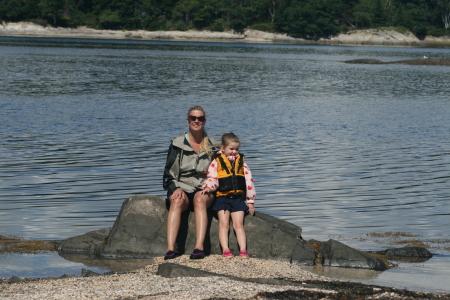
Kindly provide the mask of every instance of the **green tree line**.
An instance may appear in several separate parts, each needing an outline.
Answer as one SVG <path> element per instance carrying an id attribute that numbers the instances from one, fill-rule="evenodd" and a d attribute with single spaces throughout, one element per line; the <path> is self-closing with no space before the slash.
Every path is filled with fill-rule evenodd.
<path id="1" fill-rule="evenodd" d="M 247 28 L 273 32 L 286 33 L 291 36 L 313 39 L 330 36 L 352 29 L 395 27 L 408 29 L 420 38 L 428 34 L 438 36 L 446 34 L 450 24 L 450 0 L 247 0 L 0 0 L 0 21 L 9 22 L 29 21 L 43 25 L 69 27 L 86 26 L 97 29 L 154 30 L 186 30 L 190 29 L 220 31 L 229 30 L 240 32 Z"/>

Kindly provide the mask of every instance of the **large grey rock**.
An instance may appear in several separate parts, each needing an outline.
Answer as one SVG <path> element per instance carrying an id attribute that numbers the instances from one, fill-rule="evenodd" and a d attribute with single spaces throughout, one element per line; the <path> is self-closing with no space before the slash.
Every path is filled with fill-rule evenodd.
<path id="1" fill-rule="evenodd" d="M 61 242 L 58 249 L 60 253 L 88 253 L 107 258 L 145 258 L 163 255 L 166 251 L 166 227 L 167 211 L 164 198 L 146 195 L 137 195 L 131 197 L 124 202 L 120 212 L 111 230 L 106 229 L 67 239 Z M 314 265 L 314 248 L 301 239 L 302 228 L 257 211 L 256 216 L 246 216 L 245 221 L 245 228 L 248 242 L 247 249 L 252 257 L 276 259 L 302 265 Z M 194 213 L 186 212 L 182 218 L 182 223 L 177 242 L 179 254 L 188 253 L 194 249 L 195 243 L 195 224 Z M 218 239 L 218 220 L 210 213 L 210 225 L 205 243 L 205 253 L 210 254 L 222 254 Z M 233 230 L 230 230 L 230 250 L 238 254 L 238 246 Z"/>
<path id="2" fill-rule="evenodd" d="M 105 258 L 149 258 L 163 255 L 166 251 L 166 229 L 167 211 L 164 198 L 146 195 L 137 195 L 131 197 L 124 202 L 112 229 L 104 229 L 88 233 L 84 235 L 67 239 L 61 242 L 58 249 L 62 256 L 72 253 L 84 253 Z M 302 229 L 295 225 L 257 211 L 255 216 L 246 216 L 244 225 L 247 236 L 247 249 L 252 257 L 289 261 L 294 264 L 311 266 L 318 262 L 328 266 L 336 266 L 382 270 L 386 268 L 382 261 L 365 253 L 359 251 L 333 240 L 324 243 L 318 242 L 320 250 L 320 259 L 316 259 L 315 248 L 301 238 Z M 186 212 L 182 218 L 182 223 L 177 242 L 177 252 L 181 254 L 190 253 L 195 247 L 195 224 L 194 213 Z M 204 245 L 206 254 L 222 254 L 218 239 L 218 220 L 209 212 L 210 224 Z M 229 245 L 232 252 L 238 253 L 238 244 L 231 228 Z"/>
<path id="3" fill-rule="evenodd" d="M 321 243 L 319 250 L 322 256 L 324 266 L 339 267 L 357 268 L 370 269 L 382 271 L 386 270 L 386 264 L 381 260 L 373 256 L 368 254 L 352 248 L 332 239 L 329 240 L 329 241 Z"/>
<path id="4" fill-rule="evenodd" d="M 100 250 L 100 256 L 107 257 L 126 257 L 143 258 L 151 256 L 157 256 L 166 252 L 166 227 L 167 211 L 165 207 L 163 198 L 154 196 L 137 195 L 129 198 L 125 201 L 109 235 L 106 245 Z"/>

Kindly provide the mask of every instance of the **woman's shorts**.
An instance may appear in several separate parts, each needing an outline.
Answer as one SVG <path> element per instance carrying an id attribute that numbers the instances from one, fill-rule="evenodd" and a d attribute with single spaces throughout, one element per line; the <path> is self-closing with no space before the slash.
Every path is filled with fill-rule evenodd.
<path id="1" fill-rule="evenodd" d="M 237 198 L 231 199 L 224 196 L 216 198 L 215 204 L 214 204 L 212 209 L 215 211 L 224 210 L 229 210 L 231 213 L 241 211 L 247 211 L 249 208 L 244 200 L 244 197 Z"/>

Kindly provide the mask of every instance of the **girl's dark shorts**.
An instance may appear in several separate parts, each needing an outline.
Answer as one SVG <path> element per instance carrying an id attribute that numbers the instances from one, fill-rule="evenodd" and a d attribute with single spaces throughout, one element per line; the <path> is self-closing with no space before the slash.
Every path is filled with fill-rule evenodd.
<path id="1" fill-rule="evenodd" d="M 214 211 L 225 210 L 229 210 L 231 213 L 241 211 L 247 211 L 249 208 L 245 202 L 243 197 L 231 199 L 224 196 L 217 198 L 212 208 Z"/>
<path id="2" fill-rule="evenodd" d="M 186 196 L 187 196 L 189 201 L 189 205 L 188 210 L 193 212 L 194 211 L 194 207 L 193 202 L 194 196 L 198 191 L 199 190 L 194 191 L 196 192 L 190 193 L 185 192 Z M 172 192 L 168 191 L 166 201 L 166 207 L 168 211 L 170 208 L 170 203 L 171 205 L 170 198 L 171 194 L 172 196 Z"/>

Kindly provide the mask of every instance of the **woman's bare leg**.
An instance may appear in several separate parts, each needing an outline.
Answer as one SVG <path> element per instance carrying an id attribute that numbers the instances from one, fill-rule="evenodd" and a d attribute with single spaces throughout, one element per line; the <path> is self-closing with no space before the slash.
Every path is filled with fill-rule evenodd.
<path id="1" fill-rule="evenodd" d="M 204 250 L 204 243 L 206 235 L 208 223 L 207 210 L 212 204 L 215 198 L 213 194 L 209 193 L 203 195 L 198 191 L 194 196 L 194 209 L 196 232 L 196 243 L 195 248 L 200 250 Z"/>
<path id="2" fill-rule="evenodd" d="M 177 199 L 170 199 L 171 203 L 170 208 L 168 213 L 167 224 L 167 251 L 175 251 L 175 246 L 178 233 L 180 226 L 181 220 L 181 216 L 182 212 L 186 210 L 189 205 L 189 201 L 186 199 L 179 198 Z"/>
<path id="3" fill-rule="evenodd" d="M 237 241 L 239 246 L 240 250 L 246 250 L 246 236 L 244 228 L 244 215 L 245 217 L 244 211 L 237 211 L 239 212 L 235 212 L 231 213 L 231 217 L 233 222 L 233 228 L 235 232 Z"/>
<path id="4" fill-rule="evenodd" d="M 217 212 L 218 219 L 219 221 L 219 240 L 222 250 L 222 252 L 229 249 L 229 231 L 230 215 L 230 211 L 228 210 L 221 210 Z"/>

